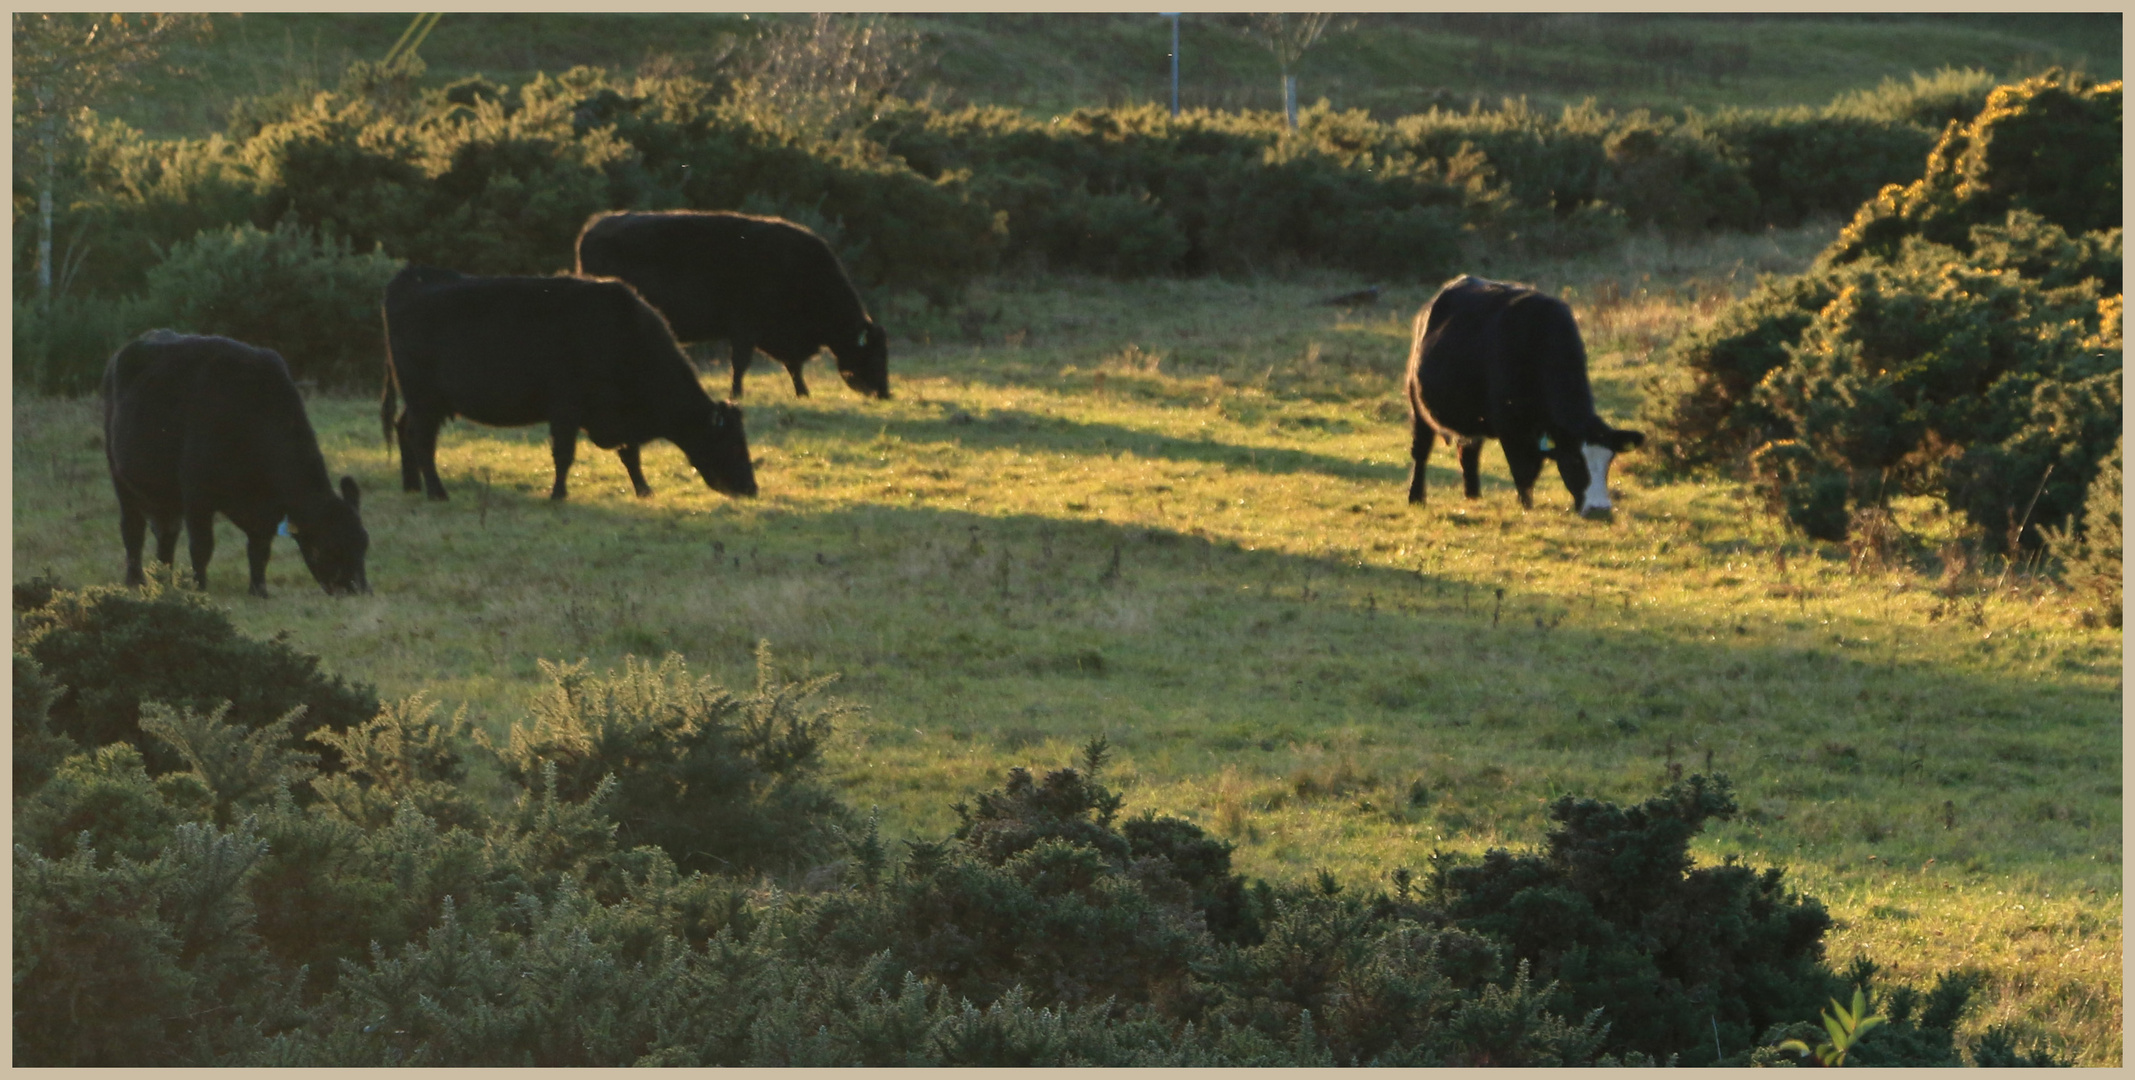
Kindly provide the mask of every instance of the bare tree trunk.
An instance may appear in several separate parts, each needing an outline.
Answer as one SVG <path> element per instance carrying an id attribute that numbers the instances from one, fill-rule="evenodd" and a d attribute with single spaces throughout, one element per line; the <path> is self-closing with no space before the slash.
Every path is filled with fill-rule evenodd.
<path id="1" fill-rule="evenodd" d="M 1295 131 L 1297 123 L 1296 77 L 1285 72 L 1283 76 L 1283 86 L 1286 122 L 1288 129 Z"/>
<path id="2" fill-rule="evenodd" d="M 42 140 L 44 171 L 39 193 L 38 292 L 40 307 L 49 310 L 52 285 L 52 212 L 53 192 L 56 182 L 56 137 L 51 120 L 46 120 Z"/>

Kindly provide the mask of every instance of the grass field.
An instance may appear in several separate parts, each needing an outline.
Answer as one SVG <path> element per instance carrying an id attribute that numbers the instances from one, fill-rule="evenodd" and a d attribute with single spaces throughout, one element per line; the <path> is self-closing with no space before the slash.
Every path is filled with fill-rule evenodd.
<path id="1" fill-rule="evenodd" d="M 2015 78 L 2055 63 L 2077 66 L 2100 78 L 2120 77 L 2120 25 L 2117 13 L 2020 15 L 1368 15 L 1323 39 L 1298 65 L 1300 97 L 1389 115 L 1524 95 L 1546 111 L 1588 98 L 1619 110 L 1822 105 L 1838 95 L 1954 66 Z M 1083 106 L 1169 101 L 1170 23 L 1152 14 L 1027 15 L 940 13 L 897 17 L 924 34 L 929 61 L 912 88 L 949 101 L 1012 105 L 1046 116 Z M 184 74 L 159 79 L 109 111 L 157 136 L 198 136 L 221 129 L 236 98 L 334 87 L 350 60 L 381 60 L 408 27 L 408 14 L 253 14 L 217 17 L 211 38 L 172 51 Z M 682 14 L 599 15 L 455 13 L 446 15 L 420 47 L 434 83 L 476 73 L 513 83 L 585 63 L 627 73 L 660 56 L 709 71 L 727 47 L 785 16 Z M 1181 23 L 1181 94 L 1186 107 L 1281 108 L 1277 70 L 1269 52 L 1211 16 L 1188 14 Z"/>
<path id="2" fill-rule="evenodd" d="M 279 634 L 391 698 L 426 690 L 498 733 L 541 683 L 536 661 L 682 652 L 692 667 L 742 684 L 759 638 L 797 671 L 842 672 L 841 692 L 868 710 L 838 736 L 831 768 L 853 805 L 880 807 L 892 835 L 936 835 L 954 825 L 950 806 L 1017 764 L 1058 767 L 1092 734 L 1108 735 L 1130 806 L 1181 814 L 1232 838 L 1245 873 L 1295 881 L 1322 867 L 1359 884 L 1446 851 L 1538 842 L 1547 800 L 1568 793 L 1635 801 L 1681 770 L 1731 775 L 1746 813 L 1697 841 L 1698 857 L 1778 865 L 1841 920 L 1829 946 L 1838 962 L 1865 951 L 1903 981 L 1970 964 L 1991 972 L 1987 1000 L 1964 1030 L 2007 1020 L 2096 1066 L 2121 1061 L 2121 634 L 2083 625 L 2044 579 L 1933 558 L 1956 527 L 1927 506 L 1907 507 L 1908 548 L 1878 556 L 1790 538 L 1736 485 L 1660 482 L 1625 458 L 1614 523 L 1579 521 L 1552 469 L 1523 513 L 1492 447 L 1481 501 L 1462 501 L 1450 453 L 1434 457 L 1427 508 L 1405 505 L 1406 433 L 1398 379 L 1421 288 L 1396 289 L 1378 306 L 1349 312 L 1313 303 L 1355 282 L 1306 276 L 1256 281 L 993 280 L 950 316 L 891 312 L 894 401 L 862 401 L 813 363 L 814 398 L 796 399 L 776 366 L 756 368 L 744 404 L 764 495 L 741 502 L 708 492 L 670 445 L 646 449 L 653 499 L 636 500 L 613 456 L 582 446 L 570 503 L 549 504 L 550 461 L 539 431 L 449 426 L 439 456 L 451 503 L 402 495 L 369 398 L 316 397 L 310 406 L 331 466 L 364 485 L 374 595 L 335 601 L 312 586 L 291 546 L 278 547 L 265 602 L 245 597 L 241 538 L 224 523 L 209 591 L 250 634 Z M 1671 245 L 1649 238 L 1580 262 L 1472 267 L 1562 292 L 1582 318 L 1603 415 L 1627 424 L 1661 345 L 1767 273 L 1798 271 L 1836 227 Z M 15 397 L 15 572 L 50 569 L 71 585 L 116 582 L 122 560 L 92 402 Z"/>

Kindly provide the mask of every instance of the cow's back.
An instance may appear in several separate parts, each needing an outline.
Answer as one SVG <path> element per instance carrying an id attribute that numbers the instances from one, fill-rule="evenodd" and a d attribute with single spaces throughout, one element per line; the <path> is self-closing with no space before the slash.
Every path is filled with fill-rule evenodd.
<path id="1" fill-rule="evenodd" d="M 814 233 L 784 220 L 730 212 L 611 213 L 591 220 L 581 234 L 578 253 L 580 273 L 618 277 L 631 283 L 668 321 L 678 339 L 688 341 L 744 335 L 773 355 L 809 352 L 861 325 L 866 319 L 856 291 L 828 245 Z"/>
<path id="2" fill-rule="evenodd" d="M 666 413 L 705 399 L 662 317 L 621 281 L 562 277 L 455 277 L 388 297 L 389 334 L 402 388 L 412 404 L 500 427 L 537 423 L 565 414 L 576 414 L 598 445 L 634 440 Z"/>
<path id="3" fill-rule="evenodd" d="M 1504 314 L 1516 299 L 1532 290 L 1464 275 L 1446 284 L 1415 319 L 1406 380 L 1411 406 L 1440 429 L 1477 437 L 1491 434 L 1490 407 L 1494 394 L 1503 391 L 1506 360 Z"/>
<path id="4" fill-rule="evenodd" d="M 225 338 L 152 332 L 119 349 L 108 365 L 104 385 L 107 457 L 114 480 L 156 505 L 174 509 L 185 487 L 213 494 L 217 508 L 227 509 L 232 499 L 261 497 L 274 485 L 270 469 L 317 475 L 323 485 L 324 465 L 314 434 L 286 365 L 279 354 Z"/>

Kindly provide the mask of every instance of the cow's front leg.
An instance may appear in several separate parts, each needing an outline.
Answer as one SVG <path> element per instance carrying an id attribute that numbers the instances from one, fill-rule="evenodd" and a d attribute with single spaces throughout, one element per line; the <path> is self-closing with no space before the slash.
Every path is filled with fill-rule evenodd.
<path id="1" fill-rule="evenodd" d="M 1458 454 L 1462 475 L 1464 497 L 1471 499 L 1479 498 L 1481 494 L 1480 473 L 1480 459 L 1483 443 L 1482 438 L 1462 437 L 1459 444 Z"/>
<path id="2" fill-rule="evenodd" d="M 150 524 L 157 541 L 157 558 L 167 571 L 173 566 L 180 536 L 183 529 L 183 521 L 179 515 L 160 515 L 151 517 Z"/>
<path id="3" fill-rule="evenodd" d="M 567 498 L 567 477 L 574 461 L 578 430 L 578 424 L 574 417 L 552 419 L 550 435 L 555 472 L 550 499 L 559 501 Z"/>
<path id="4" fill-rule="evenodd" d="M 809 393 L 803 377 L 802 370 L 805 359 L 784 364 L 790 375 L 797 397 L 808 397 Z"/>
<path id="5" fill-rule="evenodd" d="M 264 599 L 268 596 L 265 584 L 265 574 L 271 553 L 275 527 L 271 526 L 262 529 L 247 530 L 247 555 L 249 575 L 249 594 Z"/>
<path id="6" fill-rule="evenodd" d="M 637 497 L 650 497 L 653 493 L 642 472 L 639 444 L 625 444 L 617 449 L 616 453 L 627 471 Z"/>
<path id="7" fill-rule="evenodd" d="M 754 350 L 753 342 L 742 338 L 736 338 L 731 343 L 731 387 L 730 398 L 736 400 L 743 396 L 743 383 L 744 375 L 751 363 Z"/>
<path id="8" fill-rule="evenodd" d="M 1525 510 L 1533 507 L 1533 490 L 1544 461 L 1544 453 L 1540 448 L 1537 435 L 1530 434 L 1501 440 L 1520 504 Z"/>

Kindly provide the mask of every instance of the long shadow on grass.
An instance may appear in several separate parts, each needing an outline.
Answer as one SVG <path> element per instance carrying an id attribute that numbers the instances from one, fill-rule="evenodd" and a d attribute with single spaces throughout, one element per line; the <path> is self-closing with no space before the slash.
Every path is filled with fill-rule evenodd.
<path id="1" fill-rule="evenodd" d="M 908 442 L 959 442 L 966 447 L 1064 451 L 1100 457 L 1127 450 L 1145 456 L 1222 465 L 1273 474 L 1312 472 L 1349 479 L 1398 484 L 1406 478 L 1407 467 L 1376 464 L 1303 450 L 1248 446 L 1211 439 L 1179 438 L 1116 424 L 1090 422 L 1014 409 L 988 409 L 975 414 L 958 409 L 933 418 L 875 418 L 862 415 L 814 414 L 819 419 L 799 420 L 795 426 L 809 428 L 826 420 L 864 440 L 870 426 Z M 1398 449 L 1406 434 L 1388 426 L 1390 445 Z"/>
<path id="2" fill-rule="evenodd" d="M 673 649 L 740 667 L 759 638 L 810 657 L 817 670 L 842 670 L 889 696 L 870 703 L 905 729 L 937 723 L 948 694 L 999 712 L 971 722 L 995 728 L 1063 723 L 1227 752 L 1363 725 L 1398 743 L 1461 746 L 1544 770 L 1669 761 L 1743 774 L 1786 774 L 1804 792 L 1828 798 L 1870 792 L 1934 807 L 1982 783 L 2001 793 L 2117 782 L 2117 693 L 1961 671 L 1770 624 L 1715 626 L 1723 615 L 1621 609 L 1616 595 L 1560 595 L 1328 558 L 1241 549 L 1233 542 L 1172 530 L 1030 514 L 995 516 L 938 507 L 868 505 L 805 511 L 755 504 L 677 516 L 673 508 L 596 500 L 551 506 L 534 496 L 495 501 L 482 528 L 470 498 L 439 506 L 404 499 L 373 526 L 373 586 L 418 602 L 433 591 L 424 554 L 394 544 L 395 518 L 424 517 L 467 540 L 482 535 L 481 560 L 456 564 L 454 588 L 513 595 L 527 653 L 593 657 L 598 665 Z M 575 626 L 576 638 L 543 639 L 538 625 Z M 542 567 L 546 585 L 529 597 L 526 570 Z"/>

